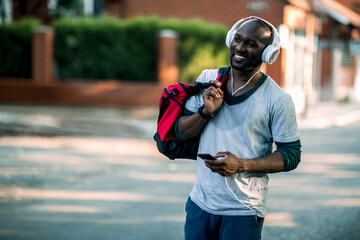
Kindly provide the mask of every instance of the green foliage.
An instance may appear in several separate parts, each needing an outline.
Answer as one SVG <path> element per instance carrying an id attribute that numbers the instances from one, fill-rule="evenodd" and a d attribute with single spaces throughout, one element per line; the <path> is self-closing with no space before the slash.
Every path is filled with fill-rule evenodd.
<path id="1" fill-rule="evenodd" d="M 221 48 L 223 49 L 219 50 L 215 51 L 214 45 L 207 43 L 203 47 L 196 49 L 192 57 L 188 62 L 188 64 L 184 65 L 180 74 L 180 80 L 183 82 L 191 83 L 195 81 L 197 76 L 199 75 L 202 70 L 209 69 L 216 69 L 223 66 L 226 66 L 228 61 L 228 49 Z"/>
<path id="2" fill-rule="evenodd" d="M 55 38 L 55 56 L 58 72 L 58 78 L 65 79 L 118 79 L 136 81 L 156 81 L 156 50 L 157 44 L 156 40 L 158 32 L 163 29 L 171 29 L 177 32 L 179 36 L 179 57 L 180 81 L 193 82 L 204 68 L 224 66 L 228 63 L 224 53 L 226 48 L 224 43 L 226 32 L 225 27 L 218 25 L 210 25 L 198 20 L 192 20 L 186 21 L 177 19 L 163 20 L 156 17 L 138 17 L 133 19 L 125 20 L 110 18 L 81 18 L 75 19 L 63 18 L 56 21 L 53 25 L 56 33 Z M 206 59 L 200 56 L 205 53 Z"/>
<path id="3" fill-rule="evenodd" d="M 156 81 L 157 34 L 164 29 L 170 29 L 176 31 L 179 37 L 178 54 L 179 58 L 180 82 L 194 82 L 201 71 L 207 68 L 217 68 L 228 64 L 228 50 L 224 43 L 227 30 L 224 26 L 206 23 L 198 20 L 161 19 L 157 17 L 141 17 L 125 20 L 105 17 L 97 18 L 83 17 L 85 18 L 61 18 L 53 22 L 53 26 L 55 34 L 54 49 L 55 78 L 62 79 L 75 79 L 100 80 L 104 79 L 139 81 Z M 36 19 L 24 19 L 15 23 L 0 25 L 0 54 L 5 57 L 0 65 L 0 76 L 26 78 L 31 78 L 31 43 L 32 33 L 40 24 Z"/>
<path id="4" fill-rule="evenodd" d="M 183 82 L 194 82 L 203 69 L 217 68 L 228 65 L 228 49 L 225 44 L 225 39 L 227 30 L 223 25 L 208 24 L 200 20 L 189 20 L 187 21 L 176 19 L 164 21 L 163 20 L 161 28 L 170 28 L 179 33 L 179 63 L 180 73 L 179 80 Z"/>
<path id="5" fill-rule="evenodd" d="M 111 18 L 81 18 L 79 19 L 60 19 L 53 24 L 56 33 L 55 42 L 55 58 L 58 68 L 59 78 L 113 79 L 139 80 L 154 80 L 155 58 L 155 45 L 156 25 L 150 21 L 145 25 L 140 20 L 128 21 L 123 21 Z"/>
<path id="6" fill-rule="evenodd" d="M 31 18 L 25 18 L 21 20 L 14 23 L 10 24 L 5 23 L 0 25 L 0 56 L 2 56 L 2 60 L 0 66 L 0 76 L 3 77 L 26 78 L 31 78 L 31 55 L 31 50 L 32 32 L 41 24 L 38 20 Z"/>

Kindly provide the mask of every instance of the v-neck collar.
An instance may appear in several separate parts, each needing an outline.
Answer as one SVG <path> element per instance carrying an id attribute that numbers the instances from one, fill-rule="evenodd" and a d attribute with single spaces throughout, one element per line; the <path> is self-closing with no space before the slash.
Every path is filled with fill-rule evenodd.
<path id="1" fill-rule="evenodd" d="M 263 83 L 267 78 L 268 76 L 265 74 L 264 73 L 262 77 L 260 80 L 254 87 L 242 94 L 238 96 L 232 96 L 232 95 L 226 86 L 228 84 L 223 84 L 221 88 L 224 92 L 224 100 L 228 105 L 232 105 L 240 103 L 244 101 L 254 93 Z"/>

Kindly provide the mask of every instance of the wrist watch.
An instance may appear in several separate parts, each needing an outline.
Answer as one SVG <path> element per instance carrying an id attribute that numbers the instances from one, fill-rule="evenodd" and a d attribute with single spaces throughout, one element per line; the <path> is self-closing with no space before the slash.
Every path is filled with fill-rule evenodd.
<path id="1" fill-rule="evenodd" d="M 205 107 L 205 105 L 202 105 L 198 110 L 199 115 L 204 119 L 206 120 L 210 120 L 213 116 L 214 115 L 208 115 L 203 113 L 202 111 Z"/>

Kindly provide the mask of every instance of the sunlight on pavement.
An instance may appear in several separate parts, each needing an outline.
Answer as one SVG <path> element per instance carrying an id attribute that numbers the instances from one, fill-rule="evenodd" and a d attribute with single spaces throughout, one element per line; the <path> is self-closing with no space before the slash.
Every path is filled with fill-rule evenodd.
<path id="1" fill-rule="evenodd" d="M 359 198 L 355 198 L 337 199 L 329 199 L 323 202 L 323 204 L 328 206 L 343 207 L 360 207 L 360 195 Z"/>
<path id="2" fill-rule="evenodd" d="M 148 159 L 145 157 L 127 157 L 129 156 L 123 157 L 118 157 L 114 156 L 112 157 L 105 157 L 101 159 L 101 162 L 111 164 L 131 165 L 134 166 L 142 166 L 144 167 L 156 164 L 152 159 Z"/>
<path id="3" fill-rule="evenodd" d="M 21 154 L 17 156 L 22 158 L 20 159 L 23 161 L 41 164 L 48 164 L 67 165 L 71 166 L 76 165 L 89 165 L 94 164 L 96 163 L 92 163 L 92 161 L 88 159 L 88 160 L 78 156 L 69 156 L 65 154 L 57 153 L 56 155 L 54 154 L 51 156 L 41 153 L 33 153 L 29 154 Z"/>
<path id="4" fill-rule="evenodd" d="M 329 164 L 353 164 L 360 165 L 359 156 L 358 156 L 354 154 L 337 154 L 331 153 L 333 154 L 313 153 L 303 153 L 302 155 L 302 159 L 308 162 L 324 163 Z"/>
<path id="5" fill-rule="evenodd" d="M 185 213 L 180 215 L 160 216 L 153 216 L 147 217 L 145 216 L 129 218 L 105 218 L 101 219 L 101 224 L 118 224 L 135 225 L 149 223 L 153 224 L 155 222 L 177 222 L 181 223 L 185 222 Z M 85 218 L 81 217 L 77 217 L 55 216 L 25 216 L 20 219 L 32 221 L 45 221 L 67 223 L 99 223 L 99 217 L 92 217 L 94 218 L 89 217 Z"/>
<path id="6" fill-rule="evenodd" d="M 184 173 L 136 173 L 136 172 L 129 175 L 132 177 L 138 179 L 153 181 L 170 182 L 182 182 L 193 183 L 195 180 L 195 174 L 188 173 L 190 174 Z"/>
<path id="7" fill-rule="evenodd" d="M 299 166 L 295 171 L 299 173 L 314 174 L 320 174 L 325 175 L 330 178 L 360 178 L 360 173 L 355 169 L 349 169 L 339 168 L 339 165 L 345 166 L 348 165 L 350 166 L 355 165 L 360 165 L 360 162 L 358 157 L 354 155 L 350 154 L 310 154 L 302 153 L 302 163 L 299 164 Z M 305 162 L 307 164 L 302 164 Z"/>
<path id="8" fill-rule="evenodd" d="M 4 146 L 8 147 L 12 147 L 31 148 L 29 147 L 36 148 L 51 149 L 63 147 L 64 143 L 63 141 L 58 141 L 57 142 L 55 138 L 35 137 L 29 137 L 23 136 L 25 137 L 1 137 L 0 140 L 0 146 L 4 147 Z"/>
<path id="9" fill-rule="evenodd" d="M 96 213 L 105 212 L 105 210 L 101 208 L 87 206 L 67 205 L 39 205 L 35 206 L 32 206 L 28 207 L 29 210 L 34 211 L 55 212 L 63 212 L 82 213 Z"/>
<path id="10" fill-rule="evenodd" d="M 358 109 L 357 111 L 353 111 L 342 115 L 326 116 L 328 117 L 321 116 L 316 118 L 310 118 L 299 121 L 299 127 L 303 129 L 323 129 L 332 126 L 340 127 L 355 123 L 360 121 L 360 112 Z"/>
<path id="11" fill-rule="evenodd" d="M 17 156 L 22 158 L 20 160 L 40 164 L 50 164 L 70 166 L 77 165 L 82 167 L 89 167 L 87 168 L 96 167 L 99 163 L 118 164 L 124 165 L 145 166 L 149 166 L 155 162 L 145 157 L 132 157 L 121 155 L 117 155 L 115 154 L 108 156 L 106 154 L 102 155 L 91 155 L 94 157 L 93 159 L 85 158 L 82 156 L 70 156 L 67 154 L 58 153 L 51 156 L 41 153 L 33 153 L 30 155 L 20 154 Z"/>
<path id="12" fill-rule="evenodd" d="M 30 174 L 34 174 L 34 172 L 36 172 L 35 168 L 32 169 L 34 169 L 33 172 L 31 168 L 21 167 L 0 167 L 0 175 L 7 177 L 14 176 L 26 175 Z"/>
<path id="13" fill-rule="evenodd" d="M 269 213 L 267 214 L 264 222 L 264 226 L 273 227 L 296 227 L 297 225 L 293 220 L 293 215 L 287 212 L 278 212 L 276 213 Z"/>
<path id="14" fill-rule="evenodd" d="M 138 194 L 127 192 L 121 192 L 91 191 L 62 190 L 46 189 L 40 189 L 28 188 L 16 187 L 12 188 L 0 186 L 2 193 L 2 197 L 7 199 L 28 200 L 40 199 L 45 200 L 43 199 L 72 200 L 85 200 L 108 201 L 125 201 L 140 202 L 144 201 L 149 202 L 182 202 L 185 200 L 182 198 L 146 195 L 142 194 Z"/>
<path id="15" fill-rule="evenodd" d="M 60 121 L 55 117 L 47 115 L 37 114 L 31 114 L 31 115 L 24 113 L 13 113 L 9 114 L 4 112 L 0 112 L 0 118 L 2 123 L 5 124 L 17 124 L 15 123 L 26 124 L 31 126 L 54 127 L 59 127 L 60 125 Z"/>
<path id="16" fill-rule="evenodd" d="M 317 187 L 312 186 L 308 186 L 308 187 L 301 189 L 301 192 L 308 193 L 312 193 L 316 192 L 317 194 L 326 195 L 341 196 L 345 197 L 356 196 L 360 198 L 360 189 L 347 188 L 343 187 L 344 188 L 334 187 L 323 187 L 320 189 Z"/>
<path id="17" fill-rule="evenodd" d="M 154 158 L 167 160 L 158 151 L 155 145 L 155 142 L 147 140 L 127 139 L 97 138 L 63 137 L 50 138 L 44 137 L 5 137 L 0 139 L 0 147 L 9 147 L 14 148 L 12 152 L 12 157 L 25 161 L 40 164 L 53 164 L 57 166 L 71 166 L 76 165 L 89 168 L 94 168 L 100 163 L 140 166 L 148 166 L 156 164 Z M 27 174 L 25 169 L 0 168 L 0 173 L 11 175 Z M 56 153 L 50 155 L 42 151 L 56 151 Z M 28 149 L 34 149 L 30 155 Z M 70 150 L 72 154 L 68 154 Z"/>
<path id="18" fill-rule="evenodd" d="M 86 153 L 96 154 L 113 152 L 119 154 L 124 154 L 128 156 L 136 156 L 159 157 L 163 157 L 158 151 L 156 147 L 155 142 L 150 140 L 130 139 L 95 138 L 87 137 L 58 137 L 54 138 L 36 137 L 4 137 L 0 139 L 0 146 L 12 147 L 31 148 L 53 149 L 64 148 L 69 148 Z"/>

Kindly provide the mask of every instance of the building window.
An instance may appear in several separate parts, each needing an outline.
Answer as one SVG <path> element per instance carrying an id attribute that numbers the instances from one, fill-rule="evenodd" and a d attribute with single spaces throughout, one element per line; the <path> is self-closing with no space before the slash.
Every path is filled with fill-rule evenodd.
<path id="1" fill-rule="evenodd" d="M 11 22 L 12 18 L 12 11 L 11 13 L 12 5 L 12 1 L 10 0 L 0 0 L 0 23 L 9 22 Z"/>
<path id="2" fill-rule="evenodd" d="M 351 10 L 352 10 L 360 14 L 360 3 L 352 3 L 351 6 Z"/>
<path id="3" fill-rule="evenodd" d="M 248 1 L 247 6 L 247 10 L 254 13 L 263 13 L 267 11 L 268 11 L 269 5 L 267 2 L 268 1 L 260 0 L 251 0 L 253 1 Z"/>

